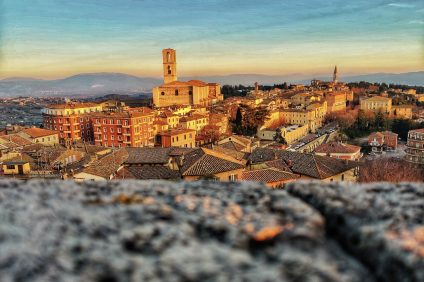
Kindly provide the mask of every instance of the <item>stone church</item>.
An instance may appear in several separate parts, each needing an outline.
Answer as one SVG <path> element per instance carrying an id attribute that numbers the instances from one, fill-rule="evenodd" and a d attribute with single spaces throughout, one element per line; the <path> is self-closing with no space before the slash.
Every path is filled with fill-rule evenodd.
<path id="1" fill-rule="evenodd" d="M 223 100 L 223 95 L 221 94 L 220 85 L 217 83 L 208 83 L 198 80 L 192 80 L 185 82 L 177 80 L 177 70 L 176 51 L 173 49 L 165 49 L 162 51 L 163 59 L 163 64 L 164 84 L 153 88 L 153 103 L 155 107 L 165 107 L 173 105 L 196 105 L 209 106 L 219 101 Z"/>

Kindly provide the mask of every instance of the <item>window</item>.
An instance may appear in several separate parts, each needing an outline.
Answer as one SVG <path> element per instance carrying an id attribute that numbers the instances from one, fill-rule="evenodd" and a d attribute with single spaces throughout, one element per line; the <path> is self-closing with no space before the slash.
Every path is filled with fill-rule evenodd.
<path id="1" fill-rule="evenodd" d="M 179 94 L 179 92 L 177 88 L 175 91 L 175 96 L 178 96 Z"/>
<path id="2" fill-rule="evenodd" d="M 230 180 L 228 181 L 237 181 L 237 175 L 236 174 L 233 174 L 229 175 L 228 179 Z"/>
<path id="3" fill-rule="evenodd" d="M 110 119 L 110 124 L 114 124 L 113 119 Z"/>
<path id="4" fill-rule="evenodd" d="M 107 124 L 107 123 L 106 119 L 103 119 L 103 124 Z"/>
<path id="5" fill-rule="evenodd" d="M 120 133 L 121 133 L 121 128 L 117 128 L 117 132 Z"/>
<path id="6" fill-rule="evenodd" d="M 193 95 L 193 91 L 191 89 L 189 92 L 189 95 Z"/>
<path id="7" fill-rule="evenodd" d="M 10 170 L 14 170 L 15 169 L 15 165 L 7 165 L 7 169 Z"/>
<path id="8" fill-rule="evenodd" d="M 110 132 L 113 133 L 114 133 L 114 128 L 110 128 Z"/>
<path id="9" fill-rule="evenodd" d="M 169 75 L 172 74 L 171 68 L 172 67 L 168 65 L 168 73 Z"/>
<path id="10" fill-rule="evenodd" d="M 165 92 L 162 91 L 161 94 L 163 97 L 165 94 Z"/>

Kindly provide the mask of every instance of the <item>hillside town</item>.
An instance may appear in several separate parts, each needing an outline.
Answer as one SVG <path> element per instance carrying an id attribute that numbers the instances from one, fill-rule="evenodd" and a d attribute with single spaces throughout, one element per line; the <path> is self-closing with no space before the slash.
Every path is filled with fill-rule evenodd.
<path id="1" fill-rule="evenodd" d="M 70 179 L 77 181 L 102 181 L 118 179 L 137 179 L 247 181 L 263 182 L 270 187 L 281 187 L 290 182 L 307 179 L 355 182 L 367 179 L 366 173 L 371 166 L 386 167 L 386 174 L 392 169 L 400 173 L 401 168 L 413 179 L 421 179 L 424 160 L 424 95 L 413 89 L 397 89 L 382 85 L 377 86 L 369 83 L 347 84 L 340 81 L 337 66 L 334 70 L 332 81 L 313 80 L 309 85 L 288 85 L 265 87 L 255 83 L 253 88 L 246 88 L 244 95 L 228 95 L 218 83 L 196 80 L 178 81 L 176 50 L 165 48 L 162 52 L 163 66 L 163 84 L 152 88 L 153 97 L 150 106 L 131 106 L 118 99 L 108 99 L 101 101 L 62 100 L 58 99 L 38 104 L 39 108 L 29 107 L 42 113 L 39 127 L 35 118 L 28 117 L 32 122 L 16 123 L 5 121 L 0 136 L 0 160 L 2 164 L 1 174 L 5 177 L 25 179 L 33 178 Z M 35 103 L 33 99 L 18 98 L 6 103 L 31 104 Z"/>

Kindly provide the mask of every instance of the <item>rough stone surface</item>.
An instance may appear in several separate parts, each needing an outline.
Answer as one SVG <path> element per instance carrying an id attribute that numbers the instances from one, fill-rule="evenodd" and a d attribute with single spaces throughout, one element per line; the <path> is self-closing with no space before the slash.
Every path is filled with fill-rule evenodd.
<path id="1" fill-rule="evenodd" d="M 321 214 L 311 206 L 281 190 L 273 190 L 259 184 L 249 183 L 223 183 L 211 182 L 173 183 L 160 181 L 152 182 L 139 182 L 133 181 L 77 184 L 72 182 L 43 182 L 39 181 L 21 182 L 0 180 L 0 281 L 245 281 L 374 281 L 374 276 L 357 259 L 343 251 L 338 242 L 327 236 L 325 220 Z M 416 257 L 409 265 L 415 267 L 420 263 Z"/>
<path id="2" fill-rule="evenodd" d="M 366 265 L 379 281 L 424 281 L 424 184 L 401 184 L 397 185 L 384 183 L 360 186 L 356 185 L 349 185 L 343 186 L 336 184 L 323 185 L 322 183 L 297 183 L 288 186 L 287 190 L 290 194 L 303 200 L 314 207 L 322 213 L 326 220 L 327 235 L 338 241 L 342 247 Z"/>

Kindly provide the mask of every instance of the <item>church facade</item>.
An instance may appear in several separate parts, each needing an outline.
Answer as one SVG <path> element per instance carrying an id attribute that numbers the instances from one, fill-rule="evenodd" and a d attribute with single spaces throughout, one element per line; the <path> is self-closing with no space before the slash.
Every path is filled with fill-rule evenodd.
<path id="1" fill-rule="evenodd" d="M 153 103 L 155 107 L 166 107 L 174 105 L 196 105 L 209 106 L 223 100 L 223 96 L 221 93 L 220 85 L 216 83 L 208 83 L 198 80 L 191 80 L 186 82 L 178 81 L 177 72 L 177 68 L 176 51 L 173 49 L 162 49 L 164 84 L 153 88 Z"/>

